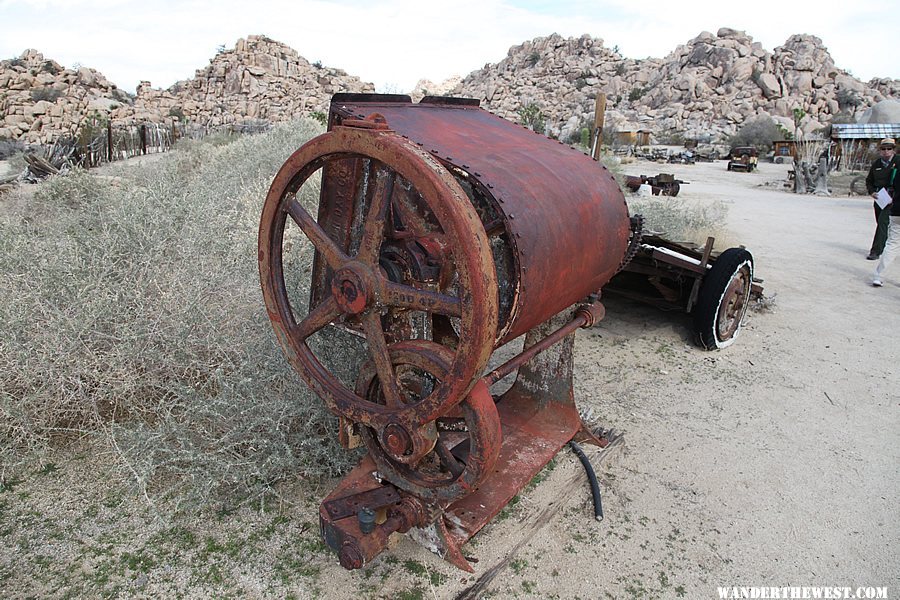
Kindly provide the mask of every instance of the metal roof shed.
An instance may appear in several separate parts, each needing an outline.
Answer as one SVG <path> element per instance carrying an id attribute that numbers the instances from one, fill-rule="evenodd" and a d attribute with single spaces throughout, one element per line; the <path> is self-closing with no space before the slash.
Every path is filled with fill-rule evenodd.
<path id="1" fill-rule="evenodd" d="M 883 123 L 879 124 L 832 124 L 832 139 L 875 139 L 892 138 L 896 139 L 900 134 L 900 123 Z"/>

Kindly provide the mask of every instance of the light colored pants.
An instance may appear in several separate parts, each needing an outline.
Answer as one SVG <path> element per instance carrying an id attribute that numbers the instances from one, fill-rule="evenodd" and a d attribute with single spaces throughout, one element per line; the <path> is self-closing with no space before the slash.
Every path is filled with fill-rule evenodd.
<path id="1" fill-rule="evenodd" d="M 890 218 L 887 241 L 884 250 L 878 263 L 875 269 L 874 278 L 880 280 L 882 275 L 886 269 L 894 260 L 900 252 L 900 216 L 892 216 Z"/>

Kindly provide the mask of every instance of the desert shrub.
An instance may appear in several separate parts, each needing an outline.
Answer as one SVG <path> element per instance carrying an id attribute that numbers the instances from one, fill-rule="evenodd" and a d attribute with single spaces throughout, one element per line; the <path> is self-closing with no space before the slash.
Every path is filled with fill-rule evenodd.
<path id="1" fill-rule="evenodd" d="M 727 236 L 727 206 L 719 201 L 708 203 L 691 202 L 677 197 L 651 197 L 649 198 L 630 198 L 628 202 L 630 214 L 641 214 L 644 218 L 644 230 L 662 233 L 668 239 L 689 242 L 702 245 L 708 236 L 713 236 L 722 242 Z M 718 247 L 724 247 L 719 242 Z"/>
<path id="2" fill-rule="evenodd" d="M 640 86 L 636 86 L 631 89 L 628 96 L 628 100 L 633 102 L 640 99 L 644 95 L 646 90 Z"/>
<path id="3" fill-rule="evenodd" d="M 521 124 L 538 133 L 544 133 L 545 129 L 545 117 L 540 106 L 534 101 L 527 103 L 518 110 L 518 114 Z"/>
<path id="4" fill-rule="evenodd" d="M 526 66 L 530 67 L 534 67 L 540 60 L 541 56 L 537 50 L 533 51 L 526 57 L 525 62 Z"/>
<path id="5" fill-rule="evenodd" d="M 729 138 L 729 143 L 732 148 L 743 146 L 755 146 L 760 152 L 765 152 L 772 149 L 774 141 L 784 139 L 785 133 L 774 120 L 764 114 L 747 120 L 736 133 Z"/>
<path id="6" fill-rule="evenodd" d="M 182 122 L 188 121 L 183 111 L 183 107 L 179 106 L 174 106 L 169 109 L 168 114 L 169 117 L 173 117 L 177 119 Z"/>
<path id="7" fill-rule="evenodd" d="M 4 138 L 0 138 L 0 160 L 6 160 L 17 154 L 24 152 L 25 146 L 23 142 L 16 140 L 12 140 Z"/>
<path id="8" fill-rule="evenodd" d="M 113 447 L 130 474 L 149 492 L 197 502 L 216 497 L 246 497 L 264 492 L 273 482 L 289 474 L 312 477 L 336 473 L 346 467 L 349 454 L 336 448 L 334 423 L 290 367 L 276 343 L 259 290 L 256 238 L 261 204 L 274 173 L 299 145 L 322 130 L 311 120 L 279 126 L 265 135 L 247 136 L 222 147 L 194 141 L 148 165 L 118 167 L 111 183 L 83 171 L 48 180 L 16 210 L 0 214 L 0 319 L 5 325 L 0 341 L 0 463 L 10 467 L 59 436 L 85 435 Z M 297 244 L 287 258 L 286 272 L 308 274 L 311 257 L 310 245 Z M 305 185 L 302 199 L 313 211 L 318 191 Z"/>
<path id="9" fill-rule="evenodd" d="M 839 90 L 836 95 L 836 100 L 841 111 L 845 111 L 848 109 L 855 113 L 856 108 L 863 104 L 863 101 L 859 94 L 853 90 L 844 88 Z"/>
<path id="10" fill-rule="evenodd" d="M 657 134 L 657 136 L 659 143 L 667 145 L 685 145 L 685 139 L 683 133 L 675 130 L 667 130 Z"/>
<path id="11" fill-rule="evenodd" d="M 41 71 L 55 75 L 59 74 L 62 70 L 59 66 L 55 64 L 51 61 L 46 61 L 42 64 Z"/>
<path id="12" fill-rule="evenodd" d="M 39 88 L 33 89 L 30 94 L 33 101 L 42 101 L 55 102 L 58 98 L 62 96 L 62 91 L 47 86 Z"/>
<path id="13" fill-rule="evenodd" d="M 618 62 L 615 67 L 615 74 L 620 76 L 624 75 L 626 71 L 626 67 L 624 62 Z"/>

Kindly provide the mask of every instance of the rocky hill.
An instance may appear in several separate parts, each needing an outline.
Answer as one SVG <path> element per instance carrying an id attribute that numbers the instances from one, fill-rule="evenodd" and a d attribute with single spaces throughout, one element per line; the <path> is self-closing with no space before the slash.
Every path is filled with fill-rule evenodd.
<path id="1" fill-rule="evenodd" d="M 794 108 L 804 110 L 803 131 L 817 130 L 839 113 L 850 119 L 852 114 L 900 92 L 900 80 L 875 79 L 865 84 L 837 66 L 818 37 L 796 34 L 771 53 L 745 33 L 724 27 L 714 35 L 705 31 L 663 58 L 628 59 L 603 45 L 603 40 L 586 35 L 579 38 L 564 38 L 555 34 L 511 47 L 506 58 L 468 75 L 452 93 L 482 99 L 483 106 L 507 118 L 516 118 L 521 108 L 534 103 L 544 114 L 548 132 L 569 140 L 587 122 L 592 121 L 596 93 L 607 93 L 607 123 L 622 129 L 650 129 L 658 139 L 676 135 L 697 139 L 716 139 L 733 133 L 747 118 L 762 114 L 771 115 L 792 130 Z"/>
<path id="2" fill-rule="evenodd" d="M 208 66 L 196 71 L 194 79 L 178 82 L 167 90 L 154 90 L 148 82 L 142 82 L 138 87 L 134 105 L 136 118 L 152 119 L 157 115 L 183 115 L 193 121 L 212 126 L 250 119 L 258 119 L 274 122 L 282 121 L 315 111 L 327 112 L 331 96 L 338 92 L 375 92 L 373 84 L 364 82 L 340 69 L 326 67 L 318 63 L 311 64 L 290 47 L 263 36 L 249 36 L 246 40 L 240 39 L 233 50 L 222 51 L 213 58 Z"/>
<path id="3" fill-rule="evenodd" d="M 437 84 L 422 79 L 411 93 L 417 101 L 424 93 L 478 97 L 486 108 L 514 120 L 522 108 L 532 103 L 546 118 L 547 133 L 568 141 L 577 138 L 581 128 L 592 120 L 595 94 L 605 92 L 608 97 L 607 123 L 619 129 L 650 129 L 658 141 L 679 137 L 714 140 L 734 132 L 749 116 L 769 114 L 791 129 L 794 108 L 804 110 L 803 130 L 814 131 L 838 115 L 849 120 L 884 98 L 900 96 L 900 80 L 874 79 L 865 84 L 836 66 L 819 38 L 796 34 L 771 53 L 743 32 L 722 28 L 714 35 L 705 31 L 663 58 L 628 59 L 590 35 L 567 39 L 554 34 L 511 47 L 506 58 L 458 79 Z M 220 52 L 191 79 L 179 82 L 165 90 L 152 88 L 150 82 L 141 82 L 134 95 L 127 94 L 91 68 L 67 69 L 29 49 L 16 59 L 0 61 L 0 138 L 43 144 L 63 135 L 73 135 L 91 114 L 117 123 L 186 121 L 210 127 L 256 120 L 280 121 L 317 111 L 325 112 L 334 92 L 374 92 L 374 86 L 340 70 L 310 63 L 290 47 L 263 36 L 251 36 Z"/>
<path id="4" fill-rule="evenodd" d="M 129 95 L 107 80 L 101 73 L 89 68 L 66 69 L 53 60 L 45 59 L 43 55 L 35 50 L 27 50 L 17 59 L 0 61 L 0 139 L 21 139 L 28 142 L 45 142 L 60 136 L 73 136 L 84 116 L 94 111 L 108 112 L 130 104 L 132 100 Z"/>
<path id="5" fill-rule="evenodd" d="M 219 52 L 205 68 L 197 70 L 193 79 L 178 82 L 166 90 L 152 88 L 150 82 L 141 82 L 134 97 L 125 93 L 92 68 L 66 69 L 34 50 L 27 50 L 17 59 L 0 61 L 0 139 L 18 139 L 30 143 L 46 143 L 61 135 L 74 135 L 85 118 L 95 112 L 117 123 L 142 122 L 163 123 L 177 119 L 214 127 L 219 125 L 250 120 L 282 121 L 317 111 L 326 112 L 331 95 L 337 92 L 374 92 L 374 86 L 341 70 L 310 63 L 290 47 L 263 36 L 250 36 L 238 41 L 234 49 Z"/>

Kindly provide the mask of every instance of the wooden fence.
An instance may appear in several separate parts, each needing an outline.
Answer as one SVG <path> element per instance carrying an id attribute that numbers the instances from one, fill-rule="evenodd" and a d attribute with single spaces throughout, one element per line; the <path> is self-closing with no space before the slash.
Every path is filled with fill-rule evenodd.
<path id="1" fill-rule="evenodd" d="M 177 140 L 182 138 L 199 139 L 215 134 L 252 134 L 266 131 L 271 125 L 266 121 L 256 120 L 224 125 L 212 126 L 179 123 L 163 124 L 156 123 L 124 124 L 107 123 L 103 126 L 84 130 L 77 140 L 58 140 L 56 144 L 74 145 L 74 162 L 86 168 L 93 167 L 138 156 L 169 151 Z"/>

